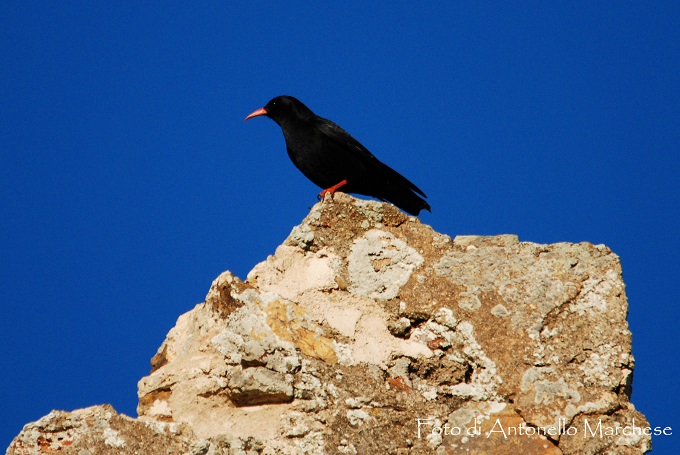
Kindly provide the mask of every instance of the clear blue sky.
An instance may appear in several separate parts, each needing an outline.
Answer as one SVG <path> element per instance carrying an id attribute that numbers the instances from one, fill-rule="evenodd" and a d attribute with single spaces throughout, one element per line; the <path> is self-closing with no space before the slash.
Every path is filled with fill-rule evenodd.
<path id="1" fill-rule="evenodd" d="M 515 233 L 524 241 L 606 243 L 622 258 L 636 362 L 633 402 L 655 426 L 672 426 L 678 435 L 654 442 L 660 454 L 680 441 L 678 335 L 680 89 L 680 2 L 519 2 L 448 2 L 444 5 L 385 2 L 301 3 L 275 2 L 149 2 L 139 5 L 91 1 L 56 2 L 4 1 L 0 4 L 0 277 L 2 373 L 0 377 L 0 449 L 23 427 L 56 408 L 68 410 L 108 402 L 121 412 L 136 416 L 136 382 L 149 372 L 149 361 L 178 316 L 202 301 L 213 279 L 227 268 L 243 278 L 256 263 L 266 258 L 308 211 L 319 191 L 289 163 L 280 129 L 266 118 L 243 122 L 243 117 L 278 94 L 295 95 L 319 114 L 340 124 L 378 157 L 406 175 L 427 193 L 433 210 L 420 219 L 448 235 Z"/>

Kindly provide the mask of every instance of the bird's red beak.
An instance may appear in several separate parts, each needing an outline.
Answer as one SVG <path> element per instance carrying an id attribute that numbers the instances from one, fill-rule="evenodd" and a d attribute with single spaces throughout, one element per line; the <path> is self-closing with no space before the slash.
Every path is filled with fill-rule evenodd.
<path id="1" fill-rule="evenodd" d="M 243 120 L 246 121 L 251 118 L 268 114 L 266 110 L 263 108 L 261 108 L 256 110 L 247 116 L 247 117 Z"/>

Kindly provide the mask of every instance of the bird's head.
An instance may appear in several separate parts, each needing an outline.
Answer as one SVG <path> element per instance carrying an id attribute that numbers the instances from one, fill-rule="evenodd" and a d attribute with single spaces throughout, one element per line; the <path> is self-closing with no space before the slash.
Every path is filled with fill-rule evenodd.
<path id="1" fill-rule="evenodd" d="M 301 102 L 295 98 L 290 96 L 279 96 L 269 101 L 265 107 L 256 110 L 247 116 L 244 120 L 259 116 L 266 116 L 270 118 L 280 125 L 287 122 L 305 120 L 314 117 L 314 113 Z"/>

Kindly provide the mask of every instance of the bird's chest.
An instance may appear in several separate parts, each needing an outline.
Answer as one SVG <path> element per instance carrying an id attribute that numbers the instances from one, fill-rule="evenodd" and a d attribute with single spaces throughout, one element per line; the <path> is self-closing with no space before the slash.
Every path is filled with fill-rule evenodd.
<path id="1" fill-rule="evenodd" d="M 335 156 L 338 152 L 334 147 L 321 137 L 313 134 L 284 134 L 286 140 L 287 152 L 294 165 L 308 178 L 314 183 L 321 187 L 328 187 L 334 185 L 345 178 L 343 174 L 343 170 L 338 164 Z"/>

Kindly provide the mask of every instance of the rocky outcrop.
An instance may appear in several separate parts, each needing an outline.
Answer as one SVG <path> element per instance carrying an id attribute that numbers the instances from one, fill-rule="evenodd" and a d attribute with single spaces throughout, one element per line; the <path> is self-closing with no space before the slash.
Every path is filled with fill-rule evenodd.
<path id="1" fill-rule="evenodd" d="M 358 200 L 340 193 L 315 206 L 273 255 L 255 267 L 244 282 L 226 271 L 213 282 L 205 301 L 180 317 L 152 360 L 152 373 L 138 383 L 138 420 L 119 415 L 110 407 L 94 407 L 69 413 L 55 412 L 25 427 L 9 448 L 7 454 L 68 453 L 318 454 L 522 453 L 526 454 L 643 453 L 651 448 L 645 419 L 630 402 L 633 366 L 626 300 L 619 259 L 605 246 L 586 243 L 541 245 L 520 241 L 514 235 L 447 237 L 387 204 Z"/>

